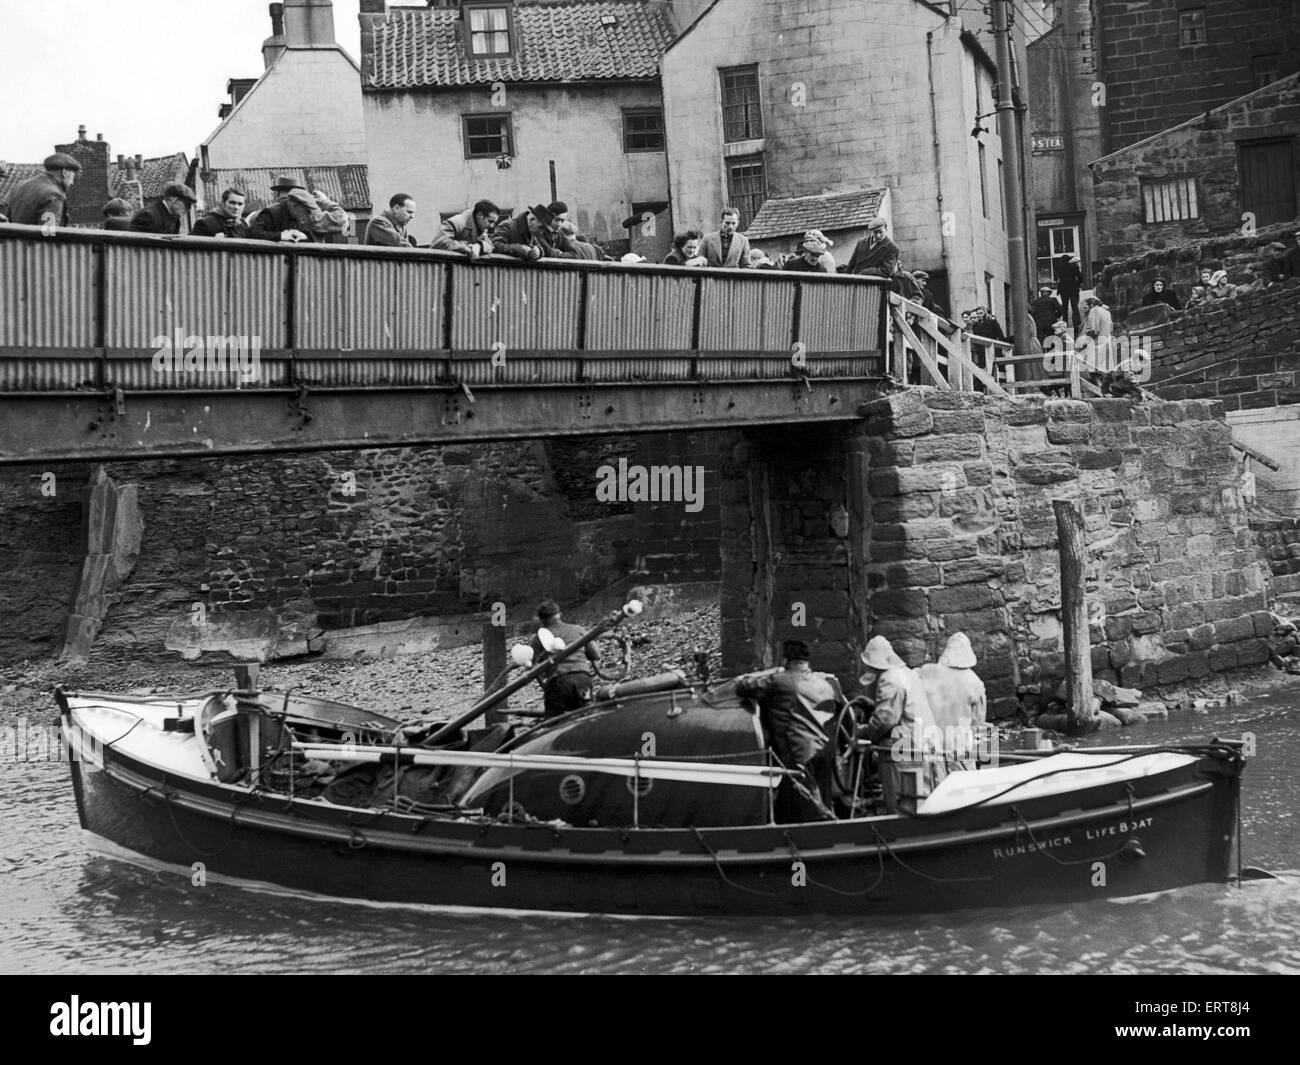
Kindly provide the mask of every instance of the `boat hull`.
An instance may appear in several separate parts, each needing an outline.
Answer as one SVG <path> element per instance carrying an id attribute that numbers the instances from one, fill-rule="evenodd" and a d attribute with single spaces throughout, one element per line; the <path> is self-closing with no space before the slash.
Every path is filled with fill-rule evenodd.
<path id="1" fill-rule="evenodd" d="M 1229 878 L 1241 759 L 1205 756 L 1183 767 L 1122 784 L 1116 783 L 930 818 L 870 818 L 842 822 L 693 829 L 579 828 L 404 815 L 387 811 L 354 809 L 216 783 L 182 780 L 109 747 L 95 747 L 73 720 L 64 718 L 79 814 L 86 830 L 148 858 L 211 875 L 272 884 L 286 889 L 348 899 L 447 907 L 675 916 L 701 914 L 756 915 L 917 913 L 1133 896 Z"/>

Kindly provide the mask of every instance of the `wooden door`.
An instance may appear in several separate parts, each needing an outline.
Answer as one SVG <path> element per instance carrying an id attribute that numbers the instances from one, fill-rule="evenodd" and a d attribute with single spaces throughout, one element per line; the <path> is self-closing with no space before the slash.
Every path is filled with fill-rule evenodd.
<path id="1" fill-rule="evenodd" d="M 1297 197 L 1295 155 L 1293 138 L 1240 143 L 1239 166 L 1243 213 L 1253 213 L 1255 225 L 1260 228 L 1294 219 L 1297 214 Z"/>

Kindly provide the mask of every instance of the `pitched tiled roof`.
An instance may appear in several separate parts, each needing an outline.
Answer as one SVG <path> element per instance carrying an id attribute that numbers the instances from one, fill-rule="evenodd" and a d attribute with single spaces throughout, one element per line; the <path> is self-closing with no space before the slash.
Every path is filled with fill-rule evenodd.
<path id="1" fill-rule="evenodd" d="M 184 183 L 188 175 L 189 162 L 184 152 L 179 152 L 168 156 L 144 159 L 141 170 L 136 173 L 136 180 L 141 184 L 141 193 L 145 202 L 160 198 L 165 187 L 172 183 Z M 111 196 L 130 199 L 132 190 L 125 187 L 127 173 L 126 169 L 117 169 L 115 162 L 110 168 Z"/>
<path id="2" fill-rule="evenodd" d="M 849 193 L 766 200 L 745 233 L 750 240 L 796 235 L 812 229 L 819 229 L 825 232 L 848 229 L 864 228 L 869 221 L 879 213 L 885 194 L 885 189 L 868 189 Z"/>
<path id="3" fill-rule="evenodd" d="M 14 188 L 23 182 L 44 172 L 42 163 L 12 163 L 0 162 L 0 208 L 6 207 Z"/>
<path id="4" fill-rule="evenodd" d="M 204 201 L 210 209 L 217 204 L 223 191 L 229 187 L 241 188 L 247 196 L 246 214 L 275 202 L 269 188 L 277 175 L 286 174 L 300 181 L 308 189 L 318 189 L 349 211 L 368 211 L 371 207 L 367 167 L 363 165 L 298 168 L 290 167 L 209 170 L 203 178 Z"/>
<path id="5" fill-rule="evenodd" d="M 607 79 L 653 78 L 659 74 L 661 56 L 675 35 L 665 4 L 651 0 L 605 0 L 601 2 L 515 3 L 512 8 L 513 55 L 494 59 L 471 59 L 462 38 L 463 28 L 457 9 L 392 10 L 386 20 L 375 27 L 374 68 L 367 87 L 382 89 L 441 88 L 505 82 L 562 82 Z"/>

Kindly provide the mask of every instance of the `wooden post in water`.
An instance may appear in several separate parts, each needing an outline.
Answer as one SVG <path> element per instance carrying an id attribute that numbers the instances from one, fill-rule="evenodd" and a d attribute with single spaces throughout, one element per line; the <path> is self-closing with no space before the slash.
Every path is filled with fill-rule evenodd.
<path id="1" fill-rule="evenodd" d="M 1079 506 L 1072 501 L 1054 500 L 1053 508 L 1057 524 L 1061 578 L 1061 609 L 1064 638 L 1069 715 L 1077 728 L 1093 720 L 1091 655 L 1085 586 L 1086 554 L 1084 522 Z"/>
<path id="2" fill-rule="evenodd" d="M 485 694 L 494 689 L 494 682 L 506 667 L 507 661 L 507 636 L 506 627 L 489 622 L 482 625 L 482 632 L 484 687 Z M 505 711 L 508 704 L 507 699 L 497 707 L 487 712 L 484 717 L 484 726 L 489 727 L 502 723 L 505 719 Z"/>

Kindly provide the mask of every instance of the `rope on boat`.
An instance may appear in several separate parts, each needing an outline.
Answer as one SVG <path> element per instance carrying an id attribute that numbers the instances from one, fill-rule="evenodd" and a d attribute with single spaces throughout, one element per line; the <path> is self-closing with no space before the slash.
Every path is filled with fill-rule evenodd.
<path id="1" fill-rule="evenodd" d="M 770 899 L 777 899 L 786 897 L 778 893 L 767 892 L 740 884 L 730 879 L 723 868 L 720 857 L 712 846 L 708 842 L 699 828 L 691 828 L 694 834 L 704 850 L 709 854 L 720 877 L 726 884 L 742 892 Z"/>
<path id="2" fill-rule="evenodd" d="M 1025 829 L 1030 841 L 1035 847 L 1037 851 L 1059 865 L 1066 866 L 1085 865 L 1100 861 L 1106 861 L 1118 857 L 1128 848 L 1129 842 L 1133 839 L 1131 835 L 1114 851 L 1104 855 L 1072 860 L 1061 859 L 1050 853 L 1050 851 L 1037 841 L 1029 824 L 1024 818 L 1016 806 L 1012 805 L 1010 810 L 1020 824 Z M 1017 826 L 1017 838 L 1020 830 Z"/>
<path id="3" fill-rule="evenodd" d="M 807 875 L 807 882 L 837 895 L 848 897 L 860 897 L 868 894 L 877 889 L 882 882 L 885 874 L 884 863 L 884 852 L 878 846 L 876 852 L 878 860 L 878 874 L 874 883 L 860 891 L 851 891 L 837 888 L 820 882 Z M 806 875 L 809 868 L 808 862 L 803 857 L 787 832 L 782 834 L 795 860 L 803 863 Z"/>
<path id="4" fill-rule="evenodd" d="M 926 880 L 937 883 L 964 883 L 990 881 L 997 878 L 993 876 L 965 877 L 950 878 L 935 876 L 910 866 L 894 852 L 888 841 L 881 834 L 878 829 L 873 825 L 873 831 L 878 848 L 882 847 L 889 853 L 890 857 L 906 870 Z"/>

